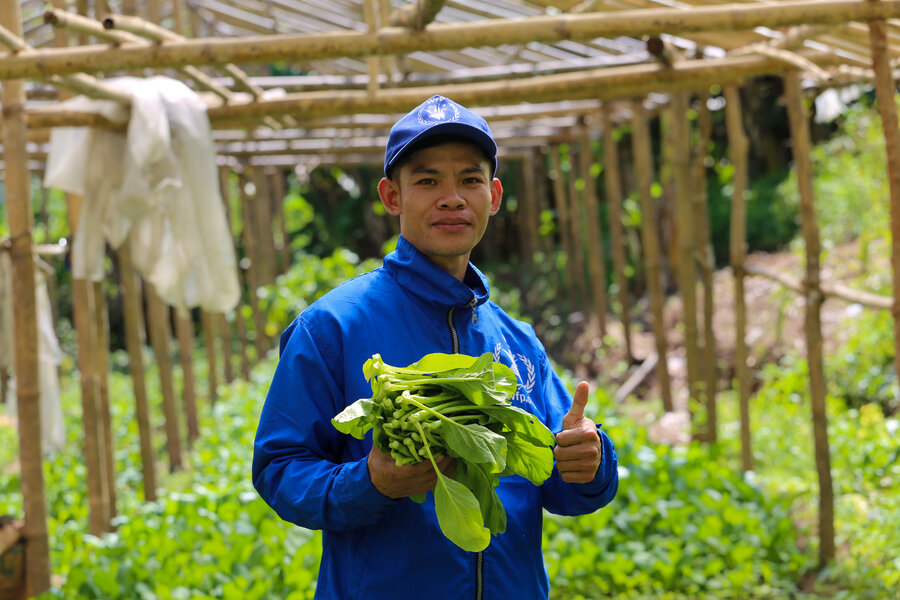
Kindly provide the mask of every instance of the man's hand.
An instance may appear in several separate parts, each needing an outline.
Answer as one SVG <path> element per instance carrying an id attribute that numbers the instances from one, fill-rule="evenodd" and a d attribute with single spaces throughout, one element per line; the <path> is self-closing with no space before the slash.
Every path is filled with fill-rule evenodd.
<path id="1" fill-rule="evenodd" d="M 555 436 L 557 445 L 554 449 L 554 456 L 557 462 L 557 468 L 563 481 L 574 483 L 584 483 L 592 481 L 596 475 L 602 458 L 602 444 L 595 423 L 584 416 L 584 409 L 588 400 L 589 384 L 583 380 L 576 388 L 571 408 L 563 419 L 563 430 Z"/>
<path id="2" fill-rule="evenodd" d="M 419 463 L 412 465 L 397 466 L 392 456 L 381 451 L 374 444 L 368 456 L 367 465 L 371 480 L 376 489 L 384 495 L 394 499 L 428 492 L 434 488 L 438 479 L 430 460 L 426 459 Z M 448 476 L 452 475 L 455 469 L 455 459 L 447 455 L 443 455 L 435 457 L 437 464 L 442 473 Z"/>

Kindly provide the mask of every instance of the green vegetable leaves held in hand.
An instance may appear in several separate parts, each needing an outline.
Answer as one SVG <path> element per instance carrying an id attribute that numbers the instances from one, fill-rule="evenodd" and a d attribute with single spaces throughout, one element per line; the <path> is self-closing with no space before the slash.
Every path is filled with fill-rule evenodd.
<path id="1" fill-rule="evenodd" d="M 467 551 L 482 551 L 490 542 L 490 535 L 504 533 L 506 526 L 506 514 L 495 490 L 501 476 L 517 474 L 540 486 L 552 473 L 555 436 L 537 417 L 507 401 L 516 392 L 517 378 L 510 368 L 494 361 L 491 352 L 479 356 L 433 353 L 406 367 L 388 366 L 377 353 L 363 365 L 363 373 L 372 386 L 373 396 L 354 402 L 331 420 L 337 431 L 362 439 L 371 428 L 375 445 L 393 457 L 397 465 L 404 465 L 429 460 L 434 464 L 437 478 L 434 494 L 438 523 L 448 539 Z M 435 457 L 445 453 L 457 459 L 457 467 L 451 479 L 437 469 Z"/>

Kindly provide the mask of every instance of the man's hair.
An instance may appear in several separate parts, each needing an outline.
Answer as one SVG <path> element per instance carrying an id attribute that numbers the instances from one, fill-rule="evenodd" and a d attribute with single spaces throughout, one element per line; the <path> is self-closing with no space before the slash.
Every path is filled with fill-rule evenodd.
<path id="1" fill-rule="evenodd" d="M 403 152 L 395 161 L 387 174 L 387 178 L 393 181 L 395 180 L 395 176 L 409 161 L 412 155 L 417 151 L 450 143 L 463 143 L 471 145 L 478 150 L 484 160 L 490 164 L 491 160 L 483 150 L 469 138 L 461 135 L 450 133 L 445 133 L 428 137 L 414 144 Z"/>

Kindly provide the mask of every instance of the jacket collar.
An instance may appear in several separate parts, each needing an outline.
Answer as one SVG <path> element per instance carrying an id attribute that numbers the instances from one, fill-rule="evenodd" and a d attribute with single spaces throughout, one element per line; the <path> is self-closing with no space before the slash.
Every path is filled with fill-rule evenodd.
<path id="1" fill-rule="evenodd" d="M 462 306 L 471 302 L 474 296 L 476 305 L 480 305 L 488 300 L 490 293 L 489 285 L 485 275 L 470 262 L 463 283 L 435 264 L 401 235 L 398 240 L 396 249 L 385 257 L 384 267 L 400 286 L 429 303 L 445 307 Z"/>

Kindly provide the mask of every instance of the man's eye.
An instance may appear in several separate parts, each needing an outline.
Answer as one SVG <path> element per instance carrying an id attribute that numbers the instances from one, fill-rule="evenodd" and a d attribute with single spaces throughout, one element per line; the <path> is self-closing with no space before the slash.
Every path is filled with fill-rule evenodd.
<path id="1" fill-rule="evenodd" d="M 433 185 L 436 181 L 432 178 L 424 178 L 417 180 L 416 184 L 423 185 Z"/>

